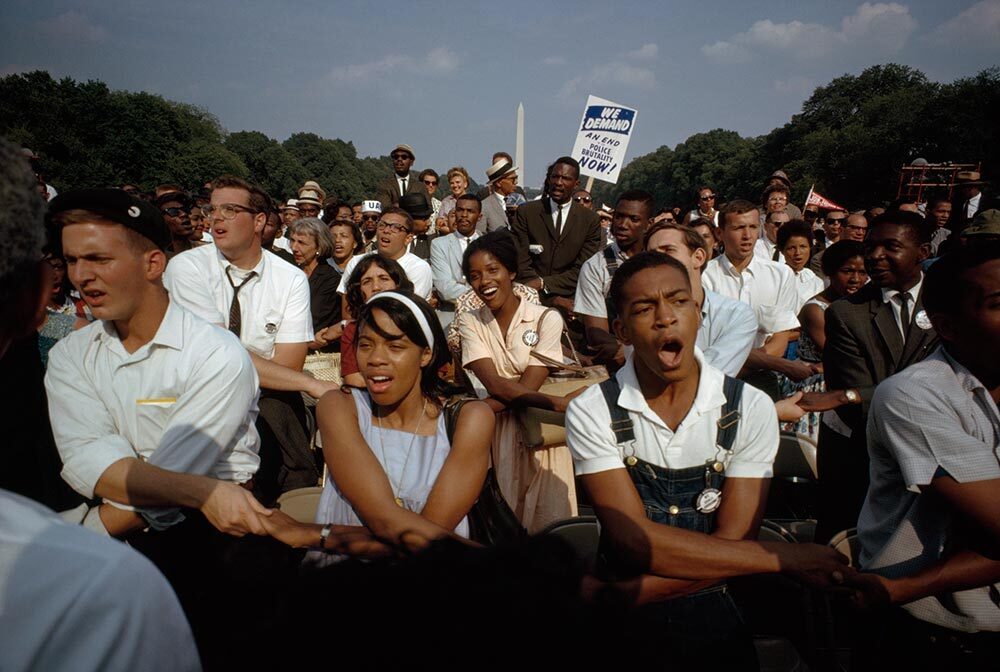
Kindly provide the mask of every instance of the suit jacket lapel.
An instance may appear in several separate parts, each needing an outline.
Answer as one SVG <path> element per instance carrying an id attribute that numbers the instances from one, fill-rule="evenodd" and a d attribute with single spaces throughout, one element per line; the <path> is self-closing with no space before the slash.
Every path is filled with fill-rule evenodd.
<path id="1" fill-rule="evenodd" d="M 559 237 L 555 229 L 555 223 L 551 211 L 551 200 L 546 196 L 543 200 L 543 220 L 547 225 L 549 234 L 552 240 L 557 241 Z"/>
<path id="2" fill-rule="evenodd" d="M 875 296 L 871 299 L 870 306 L 876 330 L 880 335 L 892 358 L 893 369 L 901 359 L 904 348 L 903 339 L 894 315 L 892 307 L 889 302 L 883 302 L 880 291 L 876 289 Z"/>
<path id="3" fill-rule="evenodd" d="M 914 303 L 913 313 L 914 317 L 911 321 L 908 329 L 906 342 L 900 359 L 898 365 L 897 370 L 901 369 L 910 364 L 914 359 L 918 355 L 925 349 L 926 345 L 934 340 L 936 333 L 933 329 L 921 329 L 916 323 L 916 316 L 923 310 L 922 297 L 922 291 Z"/>
<path id="4" fill-rule="evenodd" d="M 562 227 L 558 235 L 558 239 L 560 243 L 571 229 L 570 225 L 574 217 L 574 213 L 575 209 L 571 202 L 566 212 Z"/>

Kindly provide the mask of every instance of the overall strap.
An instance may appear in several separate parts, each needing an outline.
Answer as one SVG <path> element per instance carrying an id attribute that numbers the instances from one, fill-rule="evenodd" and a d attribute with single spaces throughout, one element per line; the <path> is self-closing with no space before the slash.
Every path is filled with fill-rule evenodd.
<path id="1" fill-rule="evenodd" d="M 739 408 L 744 387 L 744 382 L 726 375 L 724 382 L 723 390 L 726 400 L 721 416 L 717 423 L 717 433 L 716 444 L 724 450 L 730 451 L 735 440 L 740 418 Z"/>
<path id="2" fill-rule="evenodd" d="M 616 443 L 619 445 L 636 440 L 632 421 L 629 417 L 627 412 L 619 406 L 618 399 L 621 389 L 615 376 L 614 375 L 599 384 L 611 418 L 611 428 L 615 435 Z"/>
<path id="3" fill-rule="evenodd" d="M 620 263 L 614 251 L 614 246 L 610 244 L 604 248 L 603 253 L 609 276 L 613 277 Z"/>

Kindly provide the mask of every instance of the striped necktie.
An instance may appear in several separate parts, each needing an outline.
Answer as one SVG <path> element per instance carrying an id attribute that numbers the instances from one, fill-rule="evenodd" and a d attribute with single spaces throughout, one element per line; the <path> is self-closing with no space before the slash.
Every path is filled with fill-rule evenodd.
<path id="1" fill-rule="evenodd" d="M 231 266 L 226 268 L 226 277 L 234 290 L 234 294 L 231 303 L 229 316 L 228 329 L 238 337 L 241 337 L 241 306 L 239 300 L 239 291 L 253 278 L 257 275 L 256 271 L 251 271 L 243 281 L 237 286 L 233 281 L 229 271 L 232 267 Z"/>

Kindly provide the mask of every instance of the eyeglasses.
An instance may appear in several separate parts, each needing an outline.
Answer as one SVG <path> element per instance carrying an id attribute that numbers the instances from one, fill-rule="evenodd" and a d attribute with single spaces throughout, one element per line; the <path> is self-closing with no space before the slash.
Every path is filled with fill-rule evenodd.
<path id="1" fill-rule="evenodd" d="M 591 203 L 593 199 L 591 198 L 593 197 L 585 196 L 582 196 L 578 197 L 573 197 L 573 200 L 577 202 L 587 203 Z"/>
<path id="2" fill-rule="evenodd" d="M 825 220 L 826 223 L 833 225 L 842 225 L 847 218 L 829 218 L 828 216 Z"/>
<path id="3" fill-rule="evenodd" d="M 423 180 L 423 183 L 428 186 L 436 186 L 438 185 L 438 181 L 436 180 Z"/>
<path id="4" fill-rule="evenodd" d="M 414 158 L 408 154 L 402 153 L 394 153 L 390 155 L 390 159 L 394 160 L 408 159 L 412 160 Z"/>
<path id="5" fill-rule="evenodd" d="M 171 207 L 169 208 L 165 208 L 161 210 L 162 213 L 171 217 L 178 217 L 187 212 L 187 210 L 183 208 L 175 207 Z"/>
<path id="6" fill-rule="evenodd" d="M 699 197 L 699 200 L 704 201 L 713 200 L 717 197 L 713 194 L 709 195 Z"/>
<path id="7" fill-rule="evenodd" d="M 55 258 L 45 258 L 46 263 L 50 264 L 50 267 L 56 270 L 65 270 L 66 266 L 65 262 L 61 259 Z"/>
<path id="8" fill-rule="evenodd" d="M 362 215 L 361 217 L 361 221 L 375 221 L 377 222 L 380 218 L 380 216 L 376 214 L 377 215 Z"/>
<path id="9" fill-rule="evenodd" d="M 381 231 L 390 231 L 394 233 L 409 233 L 409 229 L 403 224 L 393 223 L 382 221 L 378 223 L 377 229 Z"/>
<path id="10" fill-rule="evenodd" d="M 245 212 L 256 214 L 258 211 L 252 208 L 236 204 L 221 204 L 220 206 L 206 205 L 201 208 L 203 214 L 208 218 L 212 218 L 217 210 L 224 220 L 234 220 L 240 213 Z"/>

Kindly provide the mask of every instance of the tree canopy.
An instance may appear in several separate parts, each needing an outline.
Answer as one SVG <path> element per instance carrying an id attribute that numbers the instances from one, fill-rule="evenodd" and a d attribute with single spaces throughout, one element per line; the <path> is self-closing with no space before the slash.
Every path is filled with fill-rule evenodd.
<path id="1" fill-rule="evenodd" d="M 868 68 L 858 75 L 844 75 L 816 89 L 789 122 L 763 136 L 746 138 L 733 131 L 717 129 L 691 136 L 673 148 L 665 146 L 634 159 L 623 169 L 616 185 L 598 182 L 594 190 L 595 201 L 610 203 L 624 190 L 636 188 L 651 190 L 659 204 L 691 206 L 697 187 L 708 184 L 725 200 L 737 197 L 759 199 L 766 176 L 780 167 L 794 180 L 793 202 L 802 202 L 810 185 L 826 196 L 849 207 L 863 207 L 895 197 L 899 166 L 920 157 L 932 162 L 981 163 L 988 170 L 998 164 L 1000 119 L 993 111 L 1000 107 L 1000 68 L 991 68 L 948 84 L 933 83 L 918 69 L 887 63 Z M 301 131 L 281 142 L 258 131 L 227 132 L 213 115 L 197 107 L 142 92 L 113 91 L 100 81 L 55 80 L 44 71 L 0 77 L 0 134 L 40 153 L 45 176 L 61 189 L 134 183 L 147 190 L 160 183 L 176 182 L 192 189 L 225 172 L 257 180 L 274 198 L 292 198 L 304 180 L 315 179 L 332 195 L 349 202 L 374 195 L 378 182 L 392 172 L 388 156 L 359 157 L 353 143 Z M 446 179 L 441 180 L 440 193 L 447 193 Z"/>

